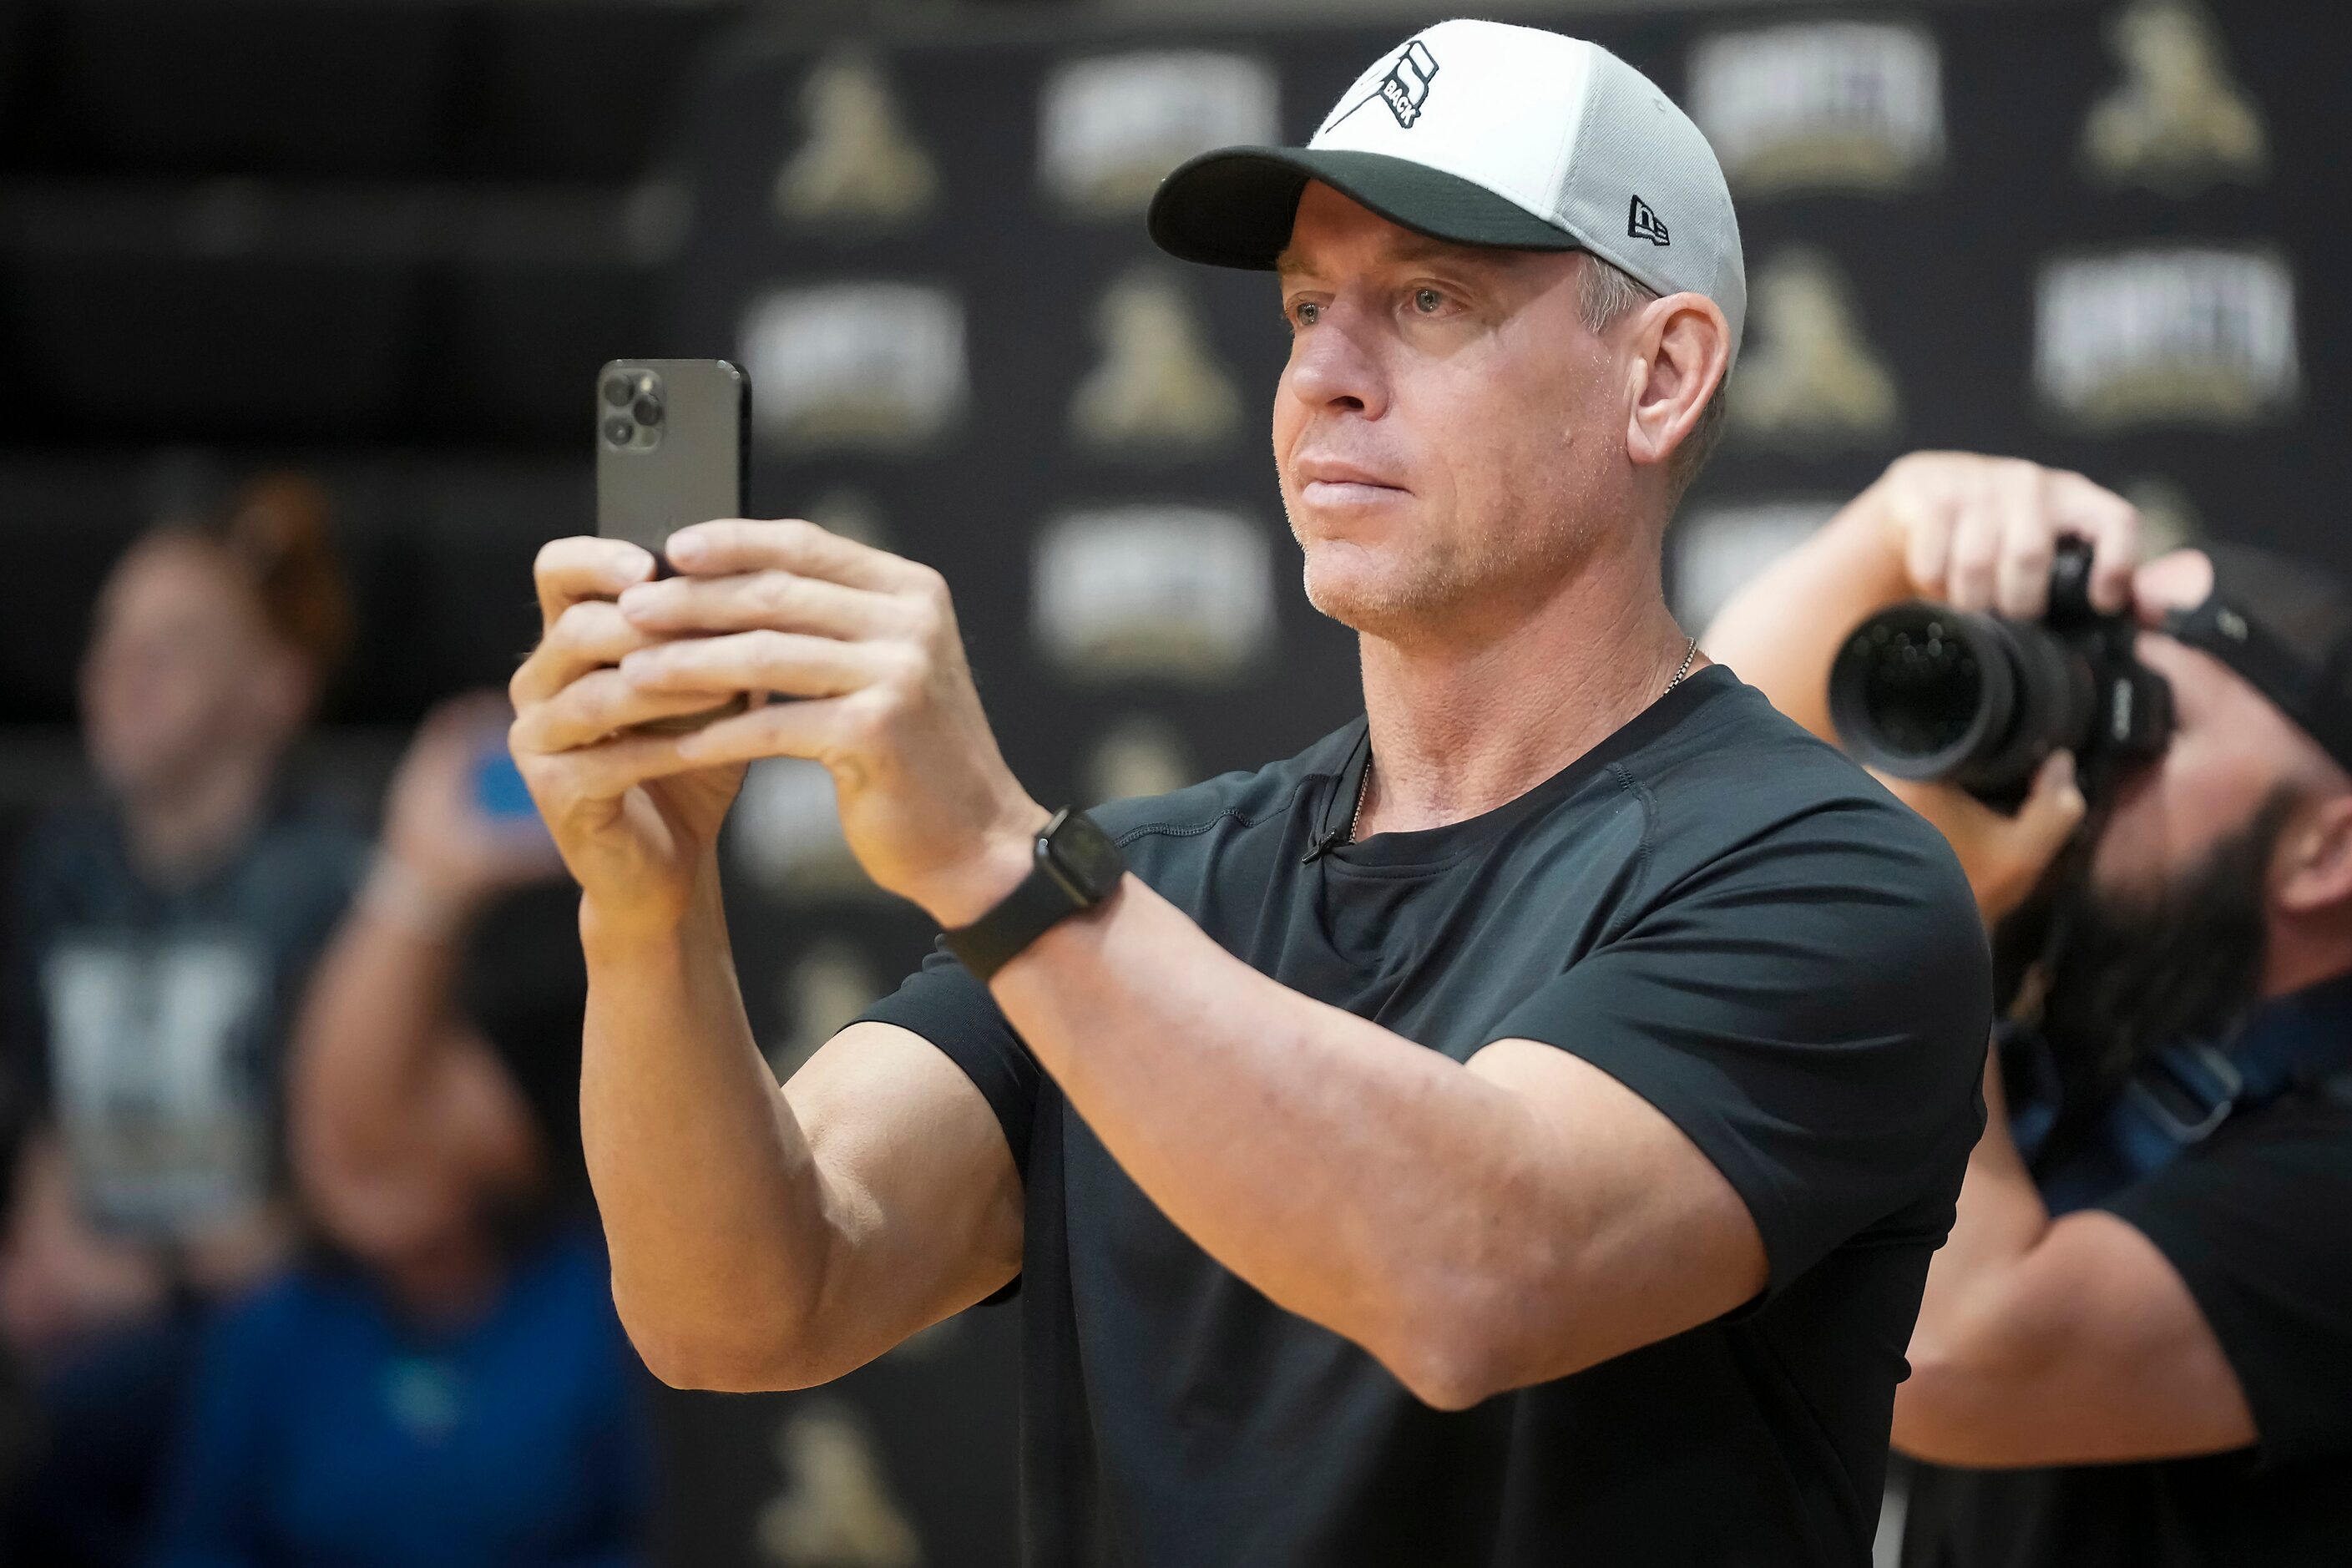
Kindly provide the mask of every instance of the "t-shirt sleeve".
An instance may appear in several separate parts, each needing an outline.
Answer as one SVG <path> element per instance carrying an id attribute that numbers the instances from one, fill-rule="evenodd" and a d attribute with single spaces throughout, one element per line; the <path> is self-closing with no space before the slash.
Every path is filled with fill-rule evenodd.
<path id="1" fill-rule="evenodd" d="M 2226 1130 L 2216 1142 L 2114 1195 L 2100 1205 L 2147 1236 L 2179 1274 L 2236 1373 L 2254 1418 L 2263 1465 L 2352 1447 L 2352 1109 L 2315 1094 Z"/>
<path id="2" fill-rule="evenodd" d="M 1005 1019 L 986 987 L 941 947 L 937 948 L 899 988 L 867 1009 L 858 1020 L 891 1024 L 918 1034 L 945 1054 L 973 1081 L 995 1113 L 1018 1169 L 1025 1181 L 1041 1073 L 1026 1047 Z"/>
<path id="3" fill-rule="evenodd" d="M 1529 1038 L 1559 1047 L 1598 1066 L 1662 1111 L 1708 1157 L 1749 1208 L 1769 1256 L 1770 1293 L 1779 1291 L 1842 1244 L 1957 1177 L 1981 1125 L 1980 1076 L 1991 1016 L 1990 957 L 1971 895 L 1941 837 L 1893 801 L 1830 801 L 1706 858 L 1488 1031 L 1493 1038 Z"/>

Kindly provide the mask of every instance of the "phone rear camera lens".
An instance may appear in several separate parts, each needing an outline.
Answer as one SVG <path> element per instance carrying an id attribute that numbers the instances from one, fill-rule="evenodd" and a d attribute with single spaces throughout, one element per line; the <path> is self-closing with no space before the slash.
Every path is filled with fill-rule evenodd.
<path id="1" fill-rule="evenodd" d="M 609 444 L 617 447 L 627 447 L 634 438 L 635 427 L 628 418 L 616 416 L 606 421 L 604 427 L 605 437 Z"/>
<path id="2" fill-rule="evenodd" d="M 663 416 L 663 406 L 658 399 L 649 395 L 638 397 L 633 406 L 633 412 L 637 422 L 646 426 L 659 425 Z"/>
<path id="3" fill-rule="evenodd" d="M 626 405 L 630 402 L 634 389 L 629 378 L 617 374 L 605 379 L 602 390 L 604 400 L 616 408 Z"/>

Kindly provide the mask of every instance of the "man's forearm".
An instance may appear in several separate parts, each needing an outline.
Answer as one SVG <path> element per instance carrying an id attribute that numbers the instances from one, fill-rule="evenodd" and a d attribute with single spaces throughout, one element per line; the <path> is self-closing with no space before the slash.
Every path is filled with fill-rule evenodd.
<path id="1" fill-rule="evenodd" d="M 455 914 L 447 929 L 397 918 L 365 891 L 355 902 L 313 974 L 296 1027 L 290 1096 L 298 1148 L 305 1157 L 344 1167 L 376 1163 L 415 1139 L 435 1051 L 445 1030 L 457 960 Z"/>
<path id="2" fill-rule="evenodd" d="M 743 1011 L 713 867 L 683 924 L 670 931 L 619 931 L 588 900 L 581 921 L 590 984 L 582 1065 L 582 1131 L 587 1165 L 610 1247 L 615 1301 L 634 1341 L 655 1372 L 674 1384 L 717 1387 L 762 1386 L 775 1378 L 772 1358 L 791 1346 L 815 1308 L 830 1237 L 812 1153 L 756 1045 Z"/>
<path id="3" fill-rule="evenodd" d="M 1127 1173 L 1182 1232 L 1278 1304 L 1362 1344 L 1431 1403 L 1448 1404 L 1494 1392 L 1476 1371 L 1492 1345 L 1525 1331 L 1564 1341 L 1572 1331 L 1556 1304 L 1576 1292 L 1559 1289 L 1591 1216 L 1544 1165 L 1545 1132 L 1518 1095 L 1433 1050 L 1278 984 L 1223 951 L 1183 915 L 1131 877 L 1103 911 L 1057 926 L 995 977 L 994 995 L 1033 1051 Z"/>

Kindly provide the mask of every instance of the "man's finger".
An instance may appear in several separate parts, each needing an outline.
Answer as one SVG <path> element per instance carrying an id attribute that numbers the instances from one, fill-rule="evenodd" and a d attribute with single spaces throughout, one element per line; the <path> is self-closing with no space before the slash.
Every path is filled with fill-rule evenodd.
<path id="1" fill-rule="evenodd" d="M 634 625 L 652 632 L 701 634 L 770 629 L 842 638 L 873 637 L 896 630 L 903 617 L 902 599 L 783 570 L 771 570 L 718 577 L 678 577 L 635 585 L 620 595 L 619 609 Z"/>
<path id="2" fill-rule="evenodd" d="M 609 803 L 639 784 L 707 768 L 712 763 L 682 761 L 677 752 L 680 735 L 624 732 L 593 745 L 555 753 L 530 757 L 526 773 L 546 781 L 555 799 Z"/>
<path id="3" fill-rule="evenodd" d="M 2070 752 L 2053 752 L 2037 771 L 2028 795 L 2012 821 L 2010 830 L 2011 854 L 2018 864 L 2033 868 L 2036 875 L 2055 858 L 2084 817 L 2087 804 L 2077 784 L 2074 759 Z"/>
<path id="4" fill-rule="evenodd" d="M 775 569 L 882 593 L 910 586 L 926 569 L 898 556 L 846 538 L 802 520 L 762 521 L 730 519 L 694 524 L 669 536 L 665 553 L 679 572 L 699 578 Z"/>
<path id="5" fill-rule="evenodd" d="M 708 692 L 648 690 L 637 686 L 614 668 L 592 672 L 523 711 L 509 732 L 512 748 L 520 752 L 557 753 L 593 745 L 634 726 L 649 721 L 708 711 L 723 699 Z"/>
<path id="6" fill-rule="evenodd" d="M 2057 472 L 2049 476 L 2050 504 L 2062 531 L 2090 542 L 2094 551 L 2088 591 L 2094 606 L 2104 611 L 2119 612 L 2132 603 L 2132 574 L 2140 562 L 2142 521 L 2137 509 L 2127 500 L 2077 473 Z"/>
<path id="7" fill-rule="evenodd" d="M 617 664 L 626 654 L 663 640 L 661 637 L 632 623 L 614 602 L 599 599 L 578 601 L 564 611 L 509 683 L 509 696 L 518 708 L 546 699 L 595 668 Z"/>
<path id="8" fill-rule="evenodd" d="M 541 548 L 534 563 L 534 575 L 544 629 L 551 629 L 565 610 L 573 604 L 590 598 L 614 598 L 630 584 L 650 579 L 656 567 L 652 554 L 630 542 L 590 536 L 575 536 L 551 541 Z"/>
<path id="9" fill-rule="evenodd" d="M 1940 595 L 1948 568 L 1954 519 L 1951 506 L 1941 496 L 1931 499 L 1915 494 L 1898 494 L 1895 500 L 1906 543 L 1906 568 L 1917 592 L 1931 597 Z"/>
<path id="10" fill-rule="evenodd" d="M 783 755 L 816 759 L 838 748 L 851 712 L 851 698 L 836 698 L 772 703 L 718 721 L 679 739 L 676 752 L 682 771 Z"/>
<path id="11" fill-rule="evenodd" d="M 2048 608 L 2051 596 L 2051 563 L 2057 547 L 2048 507 L 2042 499 L 2042 471 L 2037 468 L 2024 468 L 2006 474 L 2000 484 L 2001 512 L 2001 552 L 1992 584 L 1992 606 L 2006 616 L 2034 619 Z"/>
<path id="12" fill-rule="evenodd" d="M 1984 612 L 1993 607 L 1997 568 L 2004 530 L 2001 513 L 1987 496 L 1978 495 L 1962 501 L 1955 522 L 1941 598 L 1958 609 Z"/>
<path id="13" fill-rule="evenodd" d="M 897 645 L 847 641 L 792 632 L 759 630 L 672 641 L 626 656 L 620 667 L 622 676 L 645 691 L 700 693 L 706 698 L 749 690 L 771 691 L 798 698 L 825 698 L 864 689 L 899 668 L 908 652 Z"/>

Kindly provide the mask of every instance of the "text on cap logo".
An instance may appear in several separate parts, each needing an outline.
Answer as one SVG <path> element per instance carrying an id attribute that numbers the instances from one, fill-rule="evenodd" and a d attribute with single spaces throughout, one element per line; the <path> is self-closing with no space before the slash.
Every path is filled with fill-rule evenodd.
<path id="1" fill-rule="evenodd" d="M 1423 43 L 1418 38 L 1411 42 L 1379 86 L 1379 93 L 1402 128 L 1412 129 L 1421 114 L 1438 65 Z"/>

